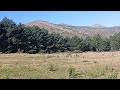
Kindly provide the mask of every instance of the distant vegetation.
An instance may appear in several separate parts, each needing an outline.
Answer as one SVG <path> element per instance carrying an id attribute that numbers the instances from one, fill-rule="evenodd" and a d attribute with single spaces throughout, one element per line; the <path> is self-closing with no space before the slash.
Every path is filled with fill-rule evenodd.
<path id="1" fill-rule="evenodd" d="M 37 26 L 28 27 L 23 24 L 19 23 L 18 25 L 12 20 L 11 20 L 6 17 L 4 17 L 0 23 L 0 52 L 3 53 L 20 53 L 18 52 L 25 53 L 47 53 L 64 52 L 68 52 L 68 51 L 72 52 L 77 51 L 77 52 L 94 51 L 118 51 L 120 48 L 120 33 L 114 35 L 109 37 L 110 38 L 104 37 L 102 37 L 98 34 L 90 37 L 82 38 L 82 37 L 80 38 L 76 36 L 71 37 L 73 38 L 68 37 L 64 37 L 56 33 L 49 33 L 48 30 L 44 29 L 45 28 L 40 28 Z"/>

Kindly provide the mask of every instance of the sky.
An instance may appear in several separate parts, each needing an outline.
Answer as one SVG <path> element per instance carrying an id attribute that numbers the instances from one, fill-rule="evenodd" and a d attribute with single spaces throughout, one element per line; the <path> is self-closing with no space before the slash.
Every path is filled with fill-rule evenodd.
<path id="1" fill-rule="evenodd" d="M 101 24 L 101 25 L 109 27 L 114 26 L 120 26 L 120 11 L 0 11 L 0 21 L 5 17 L 9 17 L 7 18 L 11 19 L 17 23 L 21 22 L 22 23 L 24 24 L 25 23 L 38 20 L 47 21 L 51 23 L 58 24 L 67 24 L 75 26 L 91 26 L 95 24 Z"/>

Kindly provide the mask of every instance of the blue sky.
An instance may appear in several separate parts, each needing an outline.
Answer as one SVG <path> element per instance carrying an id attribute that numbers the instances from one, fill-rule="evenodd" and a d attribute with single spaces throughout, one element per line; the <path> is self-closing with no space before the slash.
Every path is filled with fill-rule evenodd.
<path id="1" fill-rule="evenodd" d="M 20 23 L 25 23 L 37 20 L 41 20 L 46 21 L 57 24 L 62 24 L 60 23 L 68 24 L 76 26 L 90 26 L 94 24 L 100 24 L 104 26 L 120 26 L 120 11 L 0 11 L 0 20 L 2 20 L 5 16 L 9 18 L 9 19 L 13 19 L 13 21 L 15 21 L 17 23 L 22 22 Z"/>

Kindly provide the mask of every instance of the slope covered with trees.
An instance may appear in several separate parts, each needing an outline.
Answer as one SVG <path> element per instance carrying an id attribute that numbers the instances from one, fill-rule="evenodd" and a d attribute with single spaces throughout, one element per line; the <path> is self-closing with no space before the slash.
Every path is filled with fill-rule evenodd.
<path id="1" fill-rule="evenodd" d="M 59 34 L 55 33 L 49 33 L 48 30 L 44 29 L 45 28 L 40 28 L 37 26 L 24 26 L 26 25 L 19 23 L 20 24 L 16 24 L 13 20 L 11 20 L 6 17 L 5 17 L 1 20 L 0 25 L 0 52 L 3 53 L 17 53 L 21 52 L 22 53 L 52 53 L 59 52 L 74 51 L 78 52 L 83 51 L 83 52 L 88 51 L 108 51 L 113 50 L 111 51 L 116 51 L 120 49 L 120 33 L 114 34 L 114 35 L 109 37 L 109 38 L 105 37 L 101 37 L 99 34 L 89 37 L 91 36 L 89 36 L 85 38 L 80 37 L 76 36 L 70 37 L 64 37 Z"/>

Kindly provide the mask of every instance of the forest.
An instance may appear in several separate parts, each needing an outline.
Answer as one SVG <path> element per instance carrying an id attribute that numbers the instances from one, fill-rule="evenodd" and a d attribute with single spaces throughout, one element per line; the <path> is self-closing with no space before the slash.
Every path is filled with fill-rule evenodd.
<path id="1" fill-rule="evenodd" d="M 4 17 L 0 22 L 0 53 L 27 53 L 31 54 L 40 53 L 48 53 L 65 52 L 81 52 L 92 51 L 96 52 L 107 51 L 118 51 L 120 48 L 120 33 L 117 33 L 112 36 L 108 37 L 110 38 L 105 37 L 101 37 L 101 35 L 99 34 L 93 36 L 89 36 L 85 38 L 80 38 L 76 36 L 71 37 L 73 38 L 68 37 L 64 37 L 56 33 L 50 33 L 44 28 L 39 28 L 38 26 L 34 26 L 28 27 L 21 23 L 17 24 L 12 20 L 7 18 L 8 17 Z"/>

